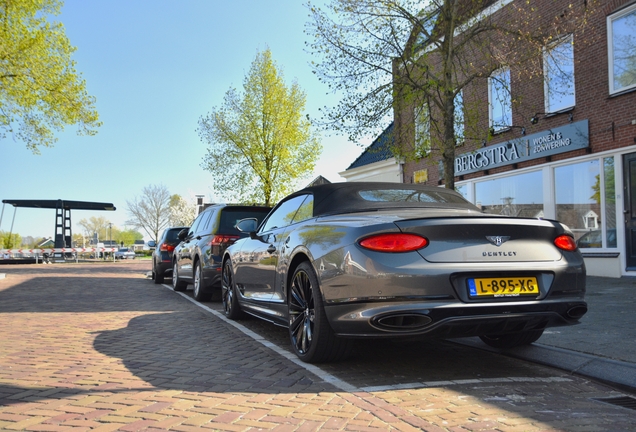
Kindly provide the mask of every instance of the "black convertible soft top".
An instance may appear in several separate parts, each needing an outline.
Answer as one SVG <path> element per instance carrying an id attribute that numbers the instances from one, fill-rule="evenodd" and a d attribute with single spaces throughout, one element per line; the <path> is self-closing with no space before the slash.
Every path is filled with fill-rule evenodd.
<path id="1" fill-rule="evenodd" d="M 305 188 L 294 193 L 289 197 L 310 193 L 314 195 L 314 216 L 399 208 L 461 208 L 480 211 L 476 206 L 469 202 L 460 194 L 454 191 L 444 188 L 414 184 L 379 182 L 343 182 L 318 185 Z"/>

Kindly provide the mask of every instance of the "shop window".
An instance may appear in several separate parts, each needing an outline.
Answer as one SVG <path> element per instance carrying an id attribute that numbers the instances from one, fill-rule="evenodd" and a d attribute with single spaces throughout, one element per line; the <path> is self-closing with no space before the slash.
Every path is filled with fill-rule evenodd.
<path id="1" fill-rule="evenodd" d="M 580 248 L 601 247 L 602 229 L 603 218 L 598 219 L 597 215 L 601 214 L 600 162 L 598 159 L 554 168 L 555 190 L 556 218 L 571 229 Z"/>
<path id="2" fill-rule="evenodd" d="M 618 93 L 630 89 L 636 88 L 636 4 L 635 4 L 608 17 L 607 27 L 608 31 L 609 82 L 610 90 L 610 94 Z"/>
<path id="3" fill-rule="evenodd" d="M 430 145 L 430 113 L 427 105 L 423 105 L 415 109 L 414 118 L 415 116 L 415 142 L 416 156 L 421 158 L 427 156 L 430 152 L 431 148 Z"/>
<path id="4" fill-rule="evenodd" d="M 468 185 L 466 184 L 462 184 L 464 185 L 457 185 L 455 186 L 455 190 L 463 196 L 464 198 L 469 199 L 468 194 Z"/>
<path id="5" fill-rule="evenodd" d="M 546 113 L 553 113 L 565 110 L 574 107 L 575 103 L 574 68 L 574 58 L 573 39 L 571 35 L 547 47 L 544 51 L 544 76 L 545 98 L 545 107 Z"/>
<path id="6" fill-rule="evenodd" d="M 503 69 L 494 73 L 490 76 L 488 81 L 489 87 L 489 124 L 494 133 L 509 129 L 512 124 L 512 107 L 510 87 L 511 82 L 509 69 Z"/>
<path id="7" fill-rule="evenodd" d="M 511 216 L 536 218 L 542 216 L 544 211 L 543 194 L 543 178 L 541 170 L 527 173 L 484 181 L 475 183 L 475 202 L 485 213 L 506 215 Z"/>

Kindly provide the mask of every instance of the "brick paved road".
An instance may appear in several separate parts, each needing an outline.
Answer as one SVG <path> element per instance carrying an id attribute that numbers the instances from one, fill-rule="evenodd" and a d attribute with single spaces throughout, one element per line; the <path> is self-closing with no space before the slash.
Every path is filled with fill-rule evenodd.
<path id="1" fill-rule="evenodd" d="M 0 430 L 56 431 L 61 430 L 211 430 L 234 431 L 263 430 L 288 431 L 336 430 L 361 431 L 398 430 L 605 431 L 636 430 L 636 412 L 593 400 L 623 395 L 611 388 L 551 369 L 443 342 L 421 344 L 367 343 L 359 346 L 356 355 L 346 362 L 308 368 L 287 354 L 285 331 L 257 320 L 245 320 L 238 329 L 213 312 L 219 305 L 208 303 L 206 309 L 145 278 L 149 263 L 136 261 L 115 263 L 0 266 L 7 277 L 0 280 Z M 241 331 L 245 326 L 257 339 Z"/>

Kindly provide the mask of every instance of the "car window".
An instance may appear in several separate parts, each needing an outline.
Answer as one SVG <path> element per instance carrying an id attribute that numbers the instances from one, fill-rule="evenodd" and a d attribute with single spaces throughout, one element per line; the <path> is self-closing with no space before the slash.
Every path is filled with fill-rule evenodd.
<path id="1" fill-rule="evenodd" d="M 224 234 L 245 236 L 247 233 L 242 233 L 237 229 L 235 227 L 239 220 L 249 218 L 256 218 L 258 222 L 257 225 L 259 225 L 267 215 L 270 209 L 268 208 L 258 208 L 250 209 L 226 207 L 221 211 L 221 215 L 219 219 L 217 233 Z"/>
<path id="2" fill-rule="evenodd" d="M 174 242 L 178 240 L 178 236 L 179 232 L 184 228 L 177 228 L 179 229 L 175 229 L 167 230 L 165 237 L 164 242 Z"/>
<path id="3" fill-rule="evenodd" d="M 360 196 L 367 201 L 380 202 L 414 202 L 437 203 L 463 203 L 465 200 L 460 196 L 448 193 L 442 190 L 438 191 L 428 191 L 401 189 L 380 189 L 376 190 L 363 190 L 359 192 Z"/>
<path id="4" fill-rule="evenodd" d="M 205 217 L 201 221 L 196 230 L 196 234 L 201 235 L 206 235 L 211 233 L 211 226 L 210 228 L 211 223 L 210 221 L 214 220 L 214 215 L 218 213 L 218 210 L 208 210 L 203 213 Z"/>
<path id="5" fill-rule="evenodd" d="M 292 223 L 299 209 L 307 197 L 307 195 L 300 195 L 292 198 L 279 204 L 269 216 L 260 231 L 266 232 L 276 228 L 282 228 Z"/>
<path id="6" fill-rule="evenodd" d="M 313 201 L 314 203 L 313 195 L 307 195 L 305 199 L 299 208 L 292 222 L 293 223 L 297 223 L 309 219 L 313 216 Z"/>
<path id="7" fill-rule="evenodd" d="M 201 213 L 200 213 L 193 223 L 189 230 L 188 235 L 188 236 L 192 236 L 193 234 L 197 232 L 198 226 L 204 218 L 209 216 L 210 211 L 205 211 Z"/>

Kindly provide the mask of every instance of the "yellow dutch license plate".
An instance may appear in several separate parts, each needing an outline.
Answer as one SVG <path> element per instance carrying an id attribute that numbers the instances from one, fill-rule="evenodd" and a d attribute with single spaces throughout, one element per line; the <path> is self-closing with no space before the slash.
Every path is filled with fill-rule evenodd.
<path id="1" fill-rule="evenodd" d="M 535 277 L 508 277 L 506 278 L 474 278 L 468 279 L 469 296 L 474 297 L 515 297 L 529 295 L 539 295 L 539 288 Z"/>

